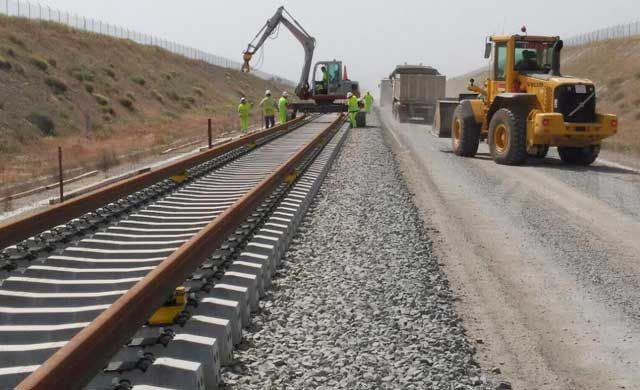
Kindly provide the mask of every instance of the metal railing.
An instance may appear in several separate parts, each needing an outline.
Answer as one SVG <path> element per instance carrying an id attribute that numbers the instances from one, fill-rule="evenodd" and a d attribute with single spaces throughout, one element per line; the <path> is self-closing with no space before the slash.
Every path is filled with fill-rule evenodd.
<path id="1" fill-rule="evenodd" d="M 578 46 L 596 42 L 614 39 L 622 39 L 629 38 L 640 35 L 640 21 L 636 21 L 634 22 L 626 23 L 600 29 L 570 37 L 564 41 L 567 46 Z"/>
<path id="2" fill-rule="evenodd" d="M 68 26 L 79 30 L 133 41 L 140 44 L 160 47 L 168 51 L 190 59 L 199 60 L 218 66 L 231 69 L 240 70 L 241 63 L 172 41 L 155 36 L 138 32 L 124 27 L 104 22 L 96 19 L 84 17 L 44 5 L 26 0 L 0 0 L 0 13 L 9 16 L 26 18 L 32 20 L 50 21 Z M 292 84 L 290 81 L 262 71 L 254 71 L 253 74 L 263 79 Z"/>

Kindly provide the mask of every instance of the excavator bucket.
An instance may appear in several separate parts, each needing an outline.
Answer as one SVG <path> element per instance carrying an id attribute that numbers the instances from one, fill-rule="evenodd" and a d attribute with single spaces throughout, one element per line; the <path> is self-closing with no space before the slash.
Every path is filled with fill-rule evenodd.
<path id="1" fill-rule="evenodd" d="M 241 68 L 241 71 L 245 73 L 249 73 L 250 71 L 250 67 L 249 63 L 252 58 L 252 54 L 248 52 L 244 52 L 243 54 L 243 58 L 244 62 Z"/>

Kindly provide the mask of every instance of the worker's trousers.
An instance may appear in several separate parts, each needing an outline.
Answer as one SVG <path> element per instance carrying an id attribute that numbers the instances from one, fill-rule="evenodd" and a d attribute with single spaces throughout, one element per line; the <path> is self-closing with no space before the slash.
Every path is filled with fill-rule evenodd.
<path id="1" fill-rule="evenodd" d="M 281 124 L 287 122 L 287 113 L 285 110 L 284 112 L 280 111 L 279 114 L 279 120 Z"/>
<path id="2" fill-rule="evenodd" d="M 365 103 L 365 111 L 368 113 L 372 112 L 371 111 L 371 105 L 366 105 Z"/>
<path id="3" fill-rule="evenodd" d="M 359 111 L 350 111 L 349 114 L 349 118 L 351 125 L 352 128 L 356 128 L 357 126 L 356 116 L 358 112 Z"/>
<path id="4" fill-rule="evenodd" d="M 247 116 L 240 116 L 241 127 L 241 131 L 243 132 L 247 132 L 248 131 L 249 123 L 249 117 Z"/>
<path id="5" fill-rule="evenodd" d="M 264 116 L 265 124 L 265 128 L 268 129 L 274 126 L 275 126 L 275 116 L 273 115 L 266 115 Z"/>

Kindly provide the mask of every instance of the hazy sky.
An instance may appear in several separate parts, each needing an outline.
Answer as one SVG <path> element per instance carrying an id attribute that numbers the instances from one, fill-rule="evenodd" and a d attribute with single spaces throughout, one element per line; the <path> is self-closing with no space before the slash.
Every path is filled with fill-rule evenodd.
<path id="1" fill-rule="evenodd" d="M 351 79 L 360 81 L 363 89 L 376 90 L 379 79 L 389 74 L 395 65 L 406 62 L 432 65 L 451 78 L 477 68 L 485 63 L 482 57 L 485 37 L 492 33 L 514 33 L 524 24 L 532 34 L 559 35 L 566 38 L 572 35 L 615 24 L 640 20 L 640 0 L 539 0 L 535 1 L 463 0 L 446 1 L 426 0 L 326 0 L 317 2 L 297 0 L 186 0 L 44 0 L 51 6 L 172 40 L 240 61 L 242 51 L 280 4 L 284 5 L 317 41 L 315 60 L 340 59 L 346 63 Z M 303 61 L 302 47 L 283 28 L 277 40 L 269 40 L 266 44 L 262 70 L 297 81 Z"/>

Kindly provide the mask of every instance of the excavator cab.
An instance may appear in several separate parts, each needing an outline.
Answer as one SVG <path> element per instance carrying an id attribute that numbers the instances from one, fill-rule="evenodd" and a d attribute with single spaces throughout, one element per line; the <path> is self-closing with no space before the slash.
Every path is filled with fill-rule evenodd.
<path id="1" fill-rule="evenodd" d="M 331 61 L 320 61 L 315 64 L 313 73 L 312 92 L 312 99 L 319 103 L 324 102 L 332 102 L 336 100 L 342 100 L 346 98 L 347 93 L 351 92 L 359 97 L 359 92 L 358 83 L 344 78 L 343 75 L 343 66 L 341 61 L 333 60 Z M 323 67 L 327 74 L 327 82 L 324 81 L 323 73 Z"/>

